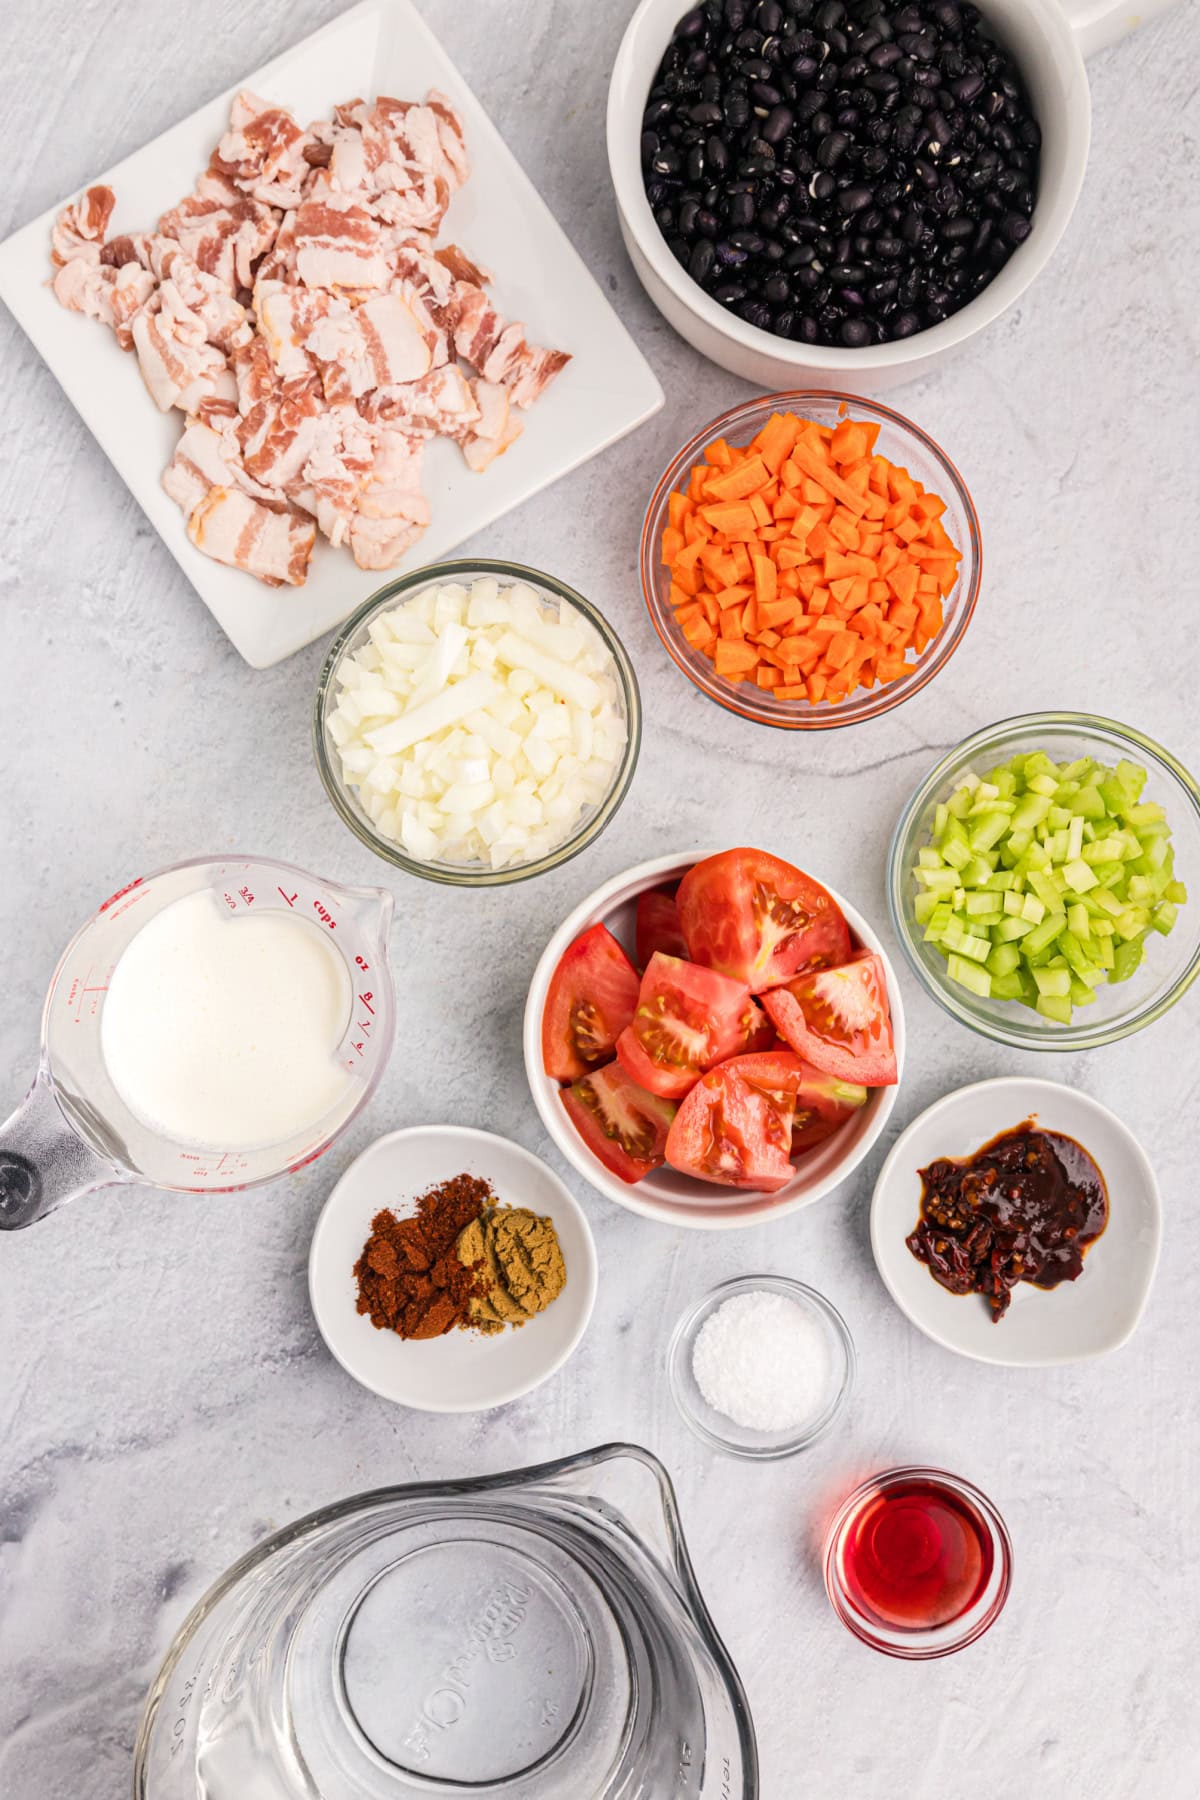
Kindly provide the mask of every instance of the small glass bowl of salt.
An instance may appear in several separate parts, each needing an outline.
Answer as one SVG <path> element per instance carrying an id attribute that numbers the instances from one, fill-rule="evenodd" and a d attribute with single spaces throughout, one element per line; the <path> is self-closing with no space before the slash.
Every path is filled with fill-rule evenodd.
<path id="1" fill-rule="evenodd" d="M 741 1277 L 721 1283 L 680 1317 L 667 1354 L 669 1385 L 678 1409 L 691 1429 L 709 1446 L 747 1460 L 774 1460 L 809 1447 L 829 1429 L 849 1396 L 856 1371 L 852 1337 L 839 1312 L 823 1295 L 793 1278 L 763 1275 Z"/>

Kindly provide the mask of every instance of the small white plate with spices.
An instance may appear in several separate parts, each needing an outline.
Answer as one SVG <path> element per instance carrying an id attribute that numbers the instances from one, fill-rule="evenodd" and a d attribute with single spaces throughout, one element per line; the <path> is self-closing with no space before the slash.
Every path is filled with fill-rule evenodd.
<path id="1" fill-rule="evenodd" d="M 447 1413 L 487 1410 L 521 1397 L 548 1379 L 568 1360 L 587 1328 L 596 1295 L 598 1259 L 585 1213 L 558 1177 L 534 1155 L 506 1138 L 468 1127 L 433 1125 L 401 1129 L 377 1139 L 349 1167 L 333 1189 L 316 1223 L 309 1256 L 309 1289 L 315 1320 L 329 1350 L 350 1376 L 383 1398 L 418 1410 Z M 358 1313 L 355 1270 L 377 1213 L 386 1208 L 401 1218 L 412 1215 L 417 1197 L 464 1173 L 487 1182 L 500 1205 L 524 1207 L 551 1220 L 566 1266 L 566 1284 L 556 1299 L 522 1326 L 491 1335 L 460 1328 L 428 1340 L 407 1340 Z"/>
<path id="2" fill-rule="evenodd" d="M 1091 1359 L 1121 1347 L 1135 1331 L 1146 1305 L 1158 1260 L 1162 1230 L 1160 1194 L 1151 1164 L 1131 1130 L 1102 1104 L 1075 1088 L 1038 1078 L 1004 1077 L 961 1087 L 927 1108 L 900 1135 L 879 1172 L 871 1207 L 871 1242 L 878 1270 L 892 1298 L 917 1328 L 942 1347 L 982 1362 L 1015 1367 L 1049 1366 Z M 964 1160 L 1032 1118 L 1034 1128 L 1075 1140 L 1098 1168 L 1108 1194 L 1108 1223 L 1084 1251 L 1082 1273 L 1049 1289 L 1017 1281 L 1007 1313 L 994 1321 L 988 1301 L 981 1293 L 952 1294 L 909 1249 L 906 1240 L 918 1224 L 922 1200 L 921 1170 L 941 1159 Z"/>

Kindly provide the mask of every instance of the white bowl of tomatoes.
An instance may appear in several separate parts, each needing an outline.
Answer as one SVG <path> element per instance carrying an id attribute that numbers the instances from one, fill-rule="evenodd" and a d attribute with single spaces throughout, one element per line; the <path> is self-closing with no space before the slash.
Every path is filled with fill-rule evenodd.
<path id="1" fill-rule="evenodd" d="M 875 932 L 848 902 L 794 865 L 759 850 L 740 848 L 699 857 L 676 854 L 644 862 L 600 887 L 571 912 L 547 944 L 531 981 L 524 1019 L 524 1055 L 533 1099 L 550 1137 L 574 1168 L 616 1203 L 661 1222 L 707 1229 L 733 1228 L 787 1215 L 822 1197 L 850 1176 L 879 1136 L 894 1104 L 904 1059 L 904 1018 L 895 974 Z"/>

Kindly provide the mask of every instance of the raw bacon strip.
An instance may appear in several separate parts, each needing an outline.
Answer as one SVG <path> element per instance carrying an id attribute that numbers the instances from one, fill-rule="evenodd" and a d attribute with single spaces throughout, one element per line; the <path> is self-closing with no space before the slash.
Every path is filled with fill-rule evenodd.
<path id="1" fill-rule="evenodd" d="M 303 585 L 315 538 L 315 526 L 295 512 L 276 512 L 238 491 L 216 486 L 193 509 L 187 521 L 188 536 L 196 546 L 213 559 L 248 572 L 271 585 Z"/>
<path id="2" fill-rule="evenodd" d="M 301 281 L 309 288 L 368 289 L 385 287 L 390 273 L 379 225 L 362 206 L 338 201 L 333 197 L 323 200 L 306 200 L 295 212 L 296 267 Z"/>
<path id="3" fill-rule="evenodd" d="M 397 293 L 378 295 L 361 305 L 336 316 L 331 313 L 309 332 L 303 343 L 320 364 L 326 398 L 336 404 L 368 394 L 375 389 L 418 380 L 430 370 L 434 356 L 430 341 L 414 313 Z"/>

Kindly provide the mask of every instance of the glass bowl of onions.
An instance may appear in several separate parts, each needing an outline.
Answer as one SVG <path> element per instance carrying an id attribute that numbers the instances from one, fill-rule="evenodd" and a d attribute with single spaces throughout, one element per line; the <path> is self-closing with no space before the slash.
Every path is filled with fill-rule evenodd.
<path id="1" fill-rule="evenodd" d="M 637 682 L 627 652 L 600 611 L 576 591 L 546 572 L 498 560 L 455 560 L 421 568 L 385 584 L 351 616 L 333 642 L 319 677 L 314 720 L 314 752 L 320 778 L 337 813 L 362 842 L 392 865 L 424 878 L 459 886 L 502 885 L 546 872 L 575 856 L 599 836 L 619 808 L 632 780 L 640 745 L 641 713 Z"/>

